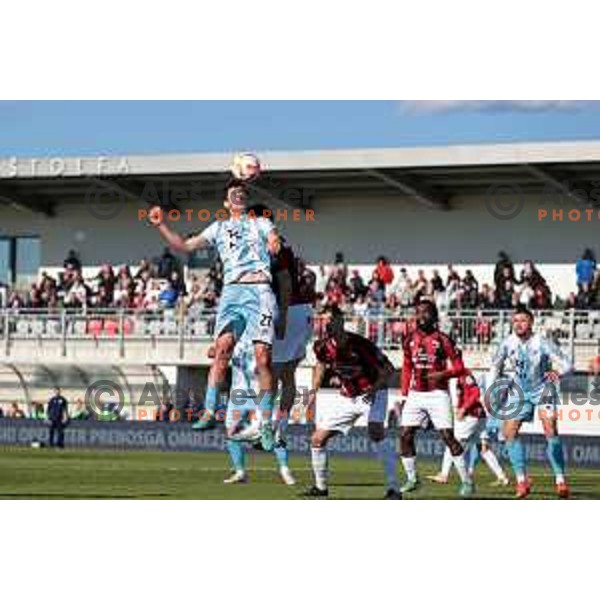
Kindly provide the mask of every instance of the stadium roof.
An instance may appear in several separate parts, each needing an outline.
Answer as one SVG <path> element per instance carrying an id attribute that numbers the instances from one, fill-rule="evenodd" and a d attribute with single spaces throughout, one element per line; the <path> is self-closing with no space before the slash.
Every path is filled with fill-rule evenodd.
<path id="1" fill-rule="evenodd" d="M 437 209 L 451 209 L 452 198 L 459 195 L 487 193 L 492 189 L 528 194 L 551 190 L 555 193 L 596 198 L 591 192 L 600 180 L 600 141 L 531 143 L 403 148 L 267 152 L 259 152 L 266 171 L 257 191 L 269 199 L 291 206 L 304 206 L 322 199 L 356 195 L 364 196 L 389 195 L 412 200 Z M 148 197 L 148 190 L 161 186 L 179 199 L 198 198 L 197 194 L 220 194 L 228 177 L 227 169 L 232 153 L 120 156 L 52 157 L 24 158 L 10 157 L 0 158 L 0 203 L 50 215 L 58 203 L 79 202 L 89 197 L 90 189 L 99 186 L 111 192 L 119 199 L 135 200 Z"/>

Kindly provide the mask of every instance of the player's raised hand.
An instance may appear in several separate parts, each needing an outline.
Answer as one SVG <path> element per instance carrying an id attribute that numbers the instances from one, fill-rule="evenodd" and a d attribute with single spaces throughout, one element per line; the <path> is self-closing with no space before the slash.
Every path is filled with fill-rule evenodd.
<path id="1" fill-rule="evenodd" d="M 553 370 L 549 370 L 545 375 L 545 380 L 551 383 L 555 383 L 559 381 L 560 377 L 560 376 L 557 371 Z"/>
<path id="2" fill-rule="evenodd" d="M 154 205 L 156 206 L 152 206 L 148 212 L 148 216 L 147 218 L 149 223 L 154 226 L 157 227 L 162 224 L 164 220 L 164 215 L 163 210 L 160 206 Z"/>

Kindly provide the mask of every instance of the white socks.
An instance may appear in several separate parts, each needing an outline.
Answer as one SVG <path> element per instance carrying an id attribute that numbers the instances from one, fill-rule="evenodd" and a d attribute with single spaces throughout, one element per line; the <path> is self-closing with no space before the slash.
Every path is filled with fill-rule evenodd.
<path id="1" fill-rule="evenodd" d="M 482 458 L 498 480 L 506 481 L 507 477 L 498 460 L 492 449 L 488 449 L 480 453 Z"/>
<path id="2" fill-rule="evenodd" d="M 453 458 L 449 449 L 446 448 L 443 455 L 442 464 L 440 474 L 444 479 L 448 480 L 453 463 Z"/>
<path id="3" fill-rule="evenodd" d="M 406 474 L 407 479 L 412 482 L 418 481 L 417 480 L 416 461 L 416 457 L 402 457 L 402 462 L 404 470 Z"/>
<path id="4" fill-rule="evenodd" d="M 315 448 L 311 448 L 312 464 L 316 487 L 321 490 L 326 490 L 328 486 L 328 457 L 326 448 Z"/>

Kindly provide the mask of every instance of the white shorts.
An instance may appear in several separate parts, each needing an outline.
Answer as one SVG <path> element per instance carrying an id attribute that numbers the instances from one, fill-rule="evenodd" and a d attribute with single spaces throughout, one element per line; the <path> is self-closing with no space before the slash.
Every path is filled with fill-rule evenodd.
<path id="1" fill-rule="evenodd" d="M 453 428 L 453 411 L 451 399 L 447 391 L 439 390 L 426 392 L 410 391 L 402 411 L 401 426 L 408 427 L 421 427 L 428 417 L 436 430 Z"/>
<path id="2" fill-rule="evenodd" d="M 466 416 L 464 419 L 455 421 L 454 430 L 455 436 L 458 441 L 467 444 L 477 441 L 480 439 L 485 430 L 486 420 L 485 418 L 479 418 L 471 416 Z"/>
<path id="3" fill-rule="evenodd" d="M 323 397 L 318 407 L 317 414 L 317 428 L 322 430 L 342 432 L 345 436 L 361 418 L 368 423 L 384 423 L 386 419 L 388 395 L 385 389 L 377 392 L 372 403 L 366 403 L 360 398 L 347 398 L 337 393 L 335 398 Z M 329 406 L 323 405 L 329 401 Z"/>
<path id="4" fill-rule="evenodd" d="M 273 364 L 280 364 L 303 359 L 305 355 L 307 345 L 312 337 L 312 307 L 308 304 L 301 304 L 288 307 L 286 333 L 284 340 L 278 340 L 275 336 L 273 344 Z"/>

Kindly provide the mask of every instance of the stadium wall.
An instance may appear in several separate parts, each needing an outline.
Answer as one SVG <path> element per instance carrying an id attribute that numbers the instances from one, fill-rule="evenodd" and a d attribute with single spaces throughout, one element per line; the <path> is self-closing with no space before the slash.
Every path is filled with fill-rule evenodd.
<path id="1" fill-rule="evenodd" d="M 597 237 L 597 210 L 589 221 L 583 207 L 552 199 L 551 204 L 543 196 L 502 197 L 502 206 L 521 208 L 513 219 L 497 219 L 490 211 L 495 209 L 488 196 L 467 196 L 453 198 L 451 211 L 430 210 L 411 198 L 385 197 L 358 197 L 316 198 L 314 221 L 293 221 L 292 209 L 288 209 L 288 218 L 277 223 L 294 245 L 300 247 L 307 261 L 314 264 L 330 264 L 336 252 L 343 251 L 349 264 L 371 266 L 378 254 L 384 254 L 395 264 L 421 265 L 428 269 L 446 266 L 450 262 L 458 267 L 471 268 L 485 280 L 490 278 L 489 267 L 496 262 L 498 250 L 505 250 L 517 264 L 529 258 L 541 264 L 553 290 L 563 296 L 576 287 L 573 264 L 587 246 L 595 248 Z M 160 255 L 163 245 L 155 231 L 138 220 L 138 210 L 146 207 L 145 203 L 126 202 L 108 207 L 92 197 L 88 203 L 56 205 L 56 217 L 50 218 L 5 206 L 0 208 L 0 235 L 40 235 L 42 250 L 42 266 L 61 266 L 68 249 L 74 248 L 80 252 L 84 265 L 97 265 L 105 261 L 117 264 Z M 208 201 L 204 204 L 180 202 L 181 210 L 206 208 L 213 216 L 220 203 Z M 184 219 L 173 225 L 183 233 L 203 228 L 205 224 L 196 219 L 188 224 Z M 552 220 L 552 209 L 563 211 L 563 220 Z M 580 221 L 569 220 L 569 210 L 579 210 Z M 540 221 L 539 210 L 547 210 L 549 216 Z"/>

